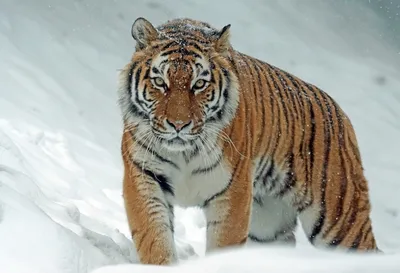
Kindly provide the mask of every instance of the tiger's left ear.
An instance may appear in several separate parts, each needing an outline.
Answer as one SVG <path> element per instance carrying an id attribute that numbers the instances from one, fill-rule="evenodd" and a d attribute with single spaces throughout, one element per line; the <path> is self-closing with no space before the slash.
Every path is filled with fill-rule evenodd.
<path id="1" fill-rule="evenodd" d="M 157 30 L 154 27 L 149 21 L 141 17 L 140 17 L 135 20 L 135 21 L 132 26 L 131 31 L 132 36 L 135 40 L 137 44 L 136 47 L 137 50 L 140 50 L 144 48 L 150 44 L 150 42 L 156 39 L 158 34 Z"/>
<path id="2" fill-rule="evenodd" d="M 215 42 L 214 46 L 217 52 L 225 56 L 227 56 L 229 48 L 231 48 L 230 39 L 230 29 L 231 25 L 229 24 L 222 28 L 222 30 L 217 34 L 217 38 Z"/>

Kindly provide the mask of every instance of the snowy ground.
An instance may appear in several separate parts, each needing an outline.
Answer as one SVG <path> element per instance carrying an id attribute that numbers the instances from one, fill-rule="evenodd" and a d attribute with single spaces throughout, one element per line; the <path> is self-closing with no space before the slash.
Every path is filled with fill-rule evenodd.
<path id="1" fill-rule="evenodd" d="M 106 265 L 136 263 L 136 256 L 130 240 L 121 198 L 122 167 L 119 152 L 121 125 L 116 99 L 116 83 L 118 70 L 129 60 L 134 45 L 130 35 L 130 25 L 136 17 L 145 16 L 157 25 L 171 18 L 185 16 L 209 21 L 217 27 L 232 23 L 232 43 L 237 49 L 268 61 L 306 79 L 328 91 L 342 106 L 352 120 L 357 133 L 370 185 L 373 209 L 372 216 L 379 246 L 388 254 L 378 257 L 332 255 L 314 250 L 307 243 L 299 229 L 299 247 L 294 250 L 243 250 L 189 262 L 182 266 L 182 272 L 246 272 L 244 266 L 252 265 L 252 272 L 285 272 L 293 267 L 298 272 L 356 272 L 400 272 L 400 159 L 400 110 L 400 47 L 382 39 L 390 34 L 384 28 L 384 22 L 368 8 L 367 2 L 330 1 L 330 5 L 317 1 L 268 1 L 268 5 L 261 1 L 231 1 L 227 12 L 225 1 L 175 1 L 89 0 L 64 1 L 60 0 L 0 0 L 0 272 L 61 273 L 87 273 Z M 204 219 L 199 211 L 177 209 L 177 241 L 181 258 L 204 256 Z M 139 266 L 100 269 L 95 273 L 116 272 L 153 272 L 156 268 Z"/>

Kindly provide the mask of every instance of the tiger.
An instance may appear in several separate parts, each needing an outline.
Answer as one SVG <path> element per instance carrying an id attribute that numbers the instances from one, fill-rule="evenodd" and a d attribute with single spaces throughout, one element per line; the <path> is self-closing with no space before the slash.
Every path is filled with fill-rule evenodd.
<path id="1" fill-rule="evenodd" d="M 218 29 L 205 22 L 188 18 L 175 18 L 155 27 L 146 18 L 140 17 L 133 22 L 131 34 L 135 42 L 131 59 L 121 70 L 118 80 L 118 102 L 123 123 L 121 150 L 123 165 L 123 201 L 130 232 L 141 264 L 170 265 L 179 263 L 174 237 L 174 206 L 185 208 L 196 207 L 203 211 L 206 222 L 206 255 L 221 250 L 252 244 L 259 246 L 276 244 L 291 247 L 296 246 L 295 230 L 299 221 L 305 234 L 313 247 L 348 252 L 379 252 L 372 226 L 369 190 L 354 129 L 350 119 L 334 99 L 321 89 L 284 70 L 251 56 L 235 50 L 231 43 L 230 24 Z"/>

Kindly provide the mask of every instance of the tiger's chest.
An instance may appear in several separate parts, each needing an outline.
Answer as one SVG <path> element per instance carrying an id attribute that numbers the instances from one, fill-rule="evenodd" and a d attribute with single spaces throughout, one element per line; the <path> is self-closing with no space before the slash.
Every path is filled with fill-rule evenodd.
<path id="1" fill-rule="evenodd" d="M 231 175 L 224 162 L 222 156 L 216 157 L 218 156 L 211 157 L 199 155 L 189 160 L 182 155 L 178 155 L 169 159 L 176 165 L 166 164 L 162 165 L 162 169 L 166 176 L 172 192 L 173 193 L 165 194 L 170 203 L 176 205 L 183 207 L 201 206 L 207 200 L 211 198 L 215 195 L 223 191 L 229 184 Z"/>

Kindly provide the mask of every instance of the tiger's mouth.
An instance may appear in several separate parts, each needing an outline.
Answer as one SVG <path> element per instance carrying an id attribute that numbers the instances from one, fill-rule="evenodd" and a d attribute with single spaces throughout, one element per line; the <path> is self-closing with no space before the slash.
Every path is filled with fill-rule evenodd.
<path id="1" fill-rule="evenodd" d="M 164 147 L 170 151 L 179 152 L 190 150 L 193 150 L 194 146 L 195 148 L 194 140 L 190 140 L 181 138 L 180 136 L 176 136 L 176 137 L 169 139 L 161 139 L 160 144 Z"/>
<path id="2" fill-rule="evenodd" d="M 191 150 L 194 148 L 196 139 L 200 138 L 199 137 L 199 134 L 188 133 L 166 132 L 162 132 L 158 130 L 153 128 L 153 134 L 157 137 L 162 148 L 164 148 L 170 151 L 182 151 Z"/>

